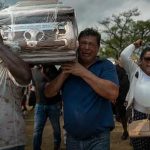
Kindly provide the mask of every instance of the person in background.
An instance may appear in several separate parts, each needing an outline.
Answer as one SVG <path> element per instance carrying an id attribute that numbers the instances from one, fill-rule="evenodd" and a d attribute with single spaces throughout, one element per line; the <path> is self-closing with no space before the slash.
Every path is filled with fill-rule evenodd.
<path id="1" fill-rule="evenodd" d="M 1 35 L 0 38 L 0 150 L 24 150 L 26 140 L 25 137 L 25 123 L 23 117 L 21 105 L 21 101 L 23 97 L 23 88 L 29 84 L 32 76 L 31 75 L 31 71 L 29 65 L 26 63 L 20 58 L 14 54 L 12 50 L 3 44 L 3 41 Z"/>
<path id="2" fill-rule="evenodd" d="M 126 96 L 128 92 L 129 88 L 129 84 L 128 75 L 127 76 L 126 72 L 123 67 L 120 61 L 120 57 L 117 62 L 116 60 L 116 68 L 118 76 L 120 88 L 119 86 L 119 95 L 117 99 L 115 104 L 113 105 L 115 105 L 116 115 L 116 120 L 120 122 L 121 122 L 123 129 L 123 133 L 121 137 L 122 140 L 126 140 L 128 137 L 127 123 L 126 112 L 125 102 Z"/>
<path id="3" fill-rule="evenodd" d="M 21 105 L 24 119 L 26 118 L 27 114 L 27 108 L 26 104 L 27 102 L 27 88 L 24 88 L 23 91 L 23 96 L 21 101 Z"/>
<path id="4" fill-rule="evenodd" d="M 44 94 L 44 91 L 45 83 L 52 80 L 53 79 L 57 76 L 58 72 L 55 66 L 53 65 L 45 65 L 43 66 L 35 66 L 32 70 L 33 80 L 33 84 L 35 87 L 36 100 L 36 104 L 34 110 L 34 124 L 33 143 L 33 149 L 36 150 L 41 150 L 42 138 L 43 130 L 45 126 L 47 119 L 49 118 L 50 121 L 53 129 L 54 141 L 54 150 L 60 150 L 61 140 L 60 118 L 61 104 L 61 97 L 59 91 L 54 97 L 48 98 L 46 98 Z"/>
<path id="5" fill-rule="evenodd" d="M 27 105 L 29 110 L 33 110 L 35 106 L 36 102 L 35 88 L 35 87 L 32 82 L 32 80 L 28 87 L 27 100 Z"/>
<path id="6" fill-rule="evenodd" d="M 52 97 L 61 90 L 62 94 L 62 98 L 64 106 L 64 127 L 67 133 L 66 148 L 68 150 L 106 150 L 110 149 L 110 132 L 114 127 L 113 112 L 112 114 L 111 102 L 114 103 L 118 95 L 119 88 L 118 85 L 118 80 L 116 70 L 114 66 L 110 61 L 106 60 L 102 60 L 97 57 L 98 52 L 100 47 L 100 41 L 101 37 L 98 31 L 92 28 L 87 28 L 81 32 L 78 38 L 79 42 L 78 55 L 78 60 L 74 62 L 66 63 L 61 66 L 62 72 L 52 81 L 47 83 L 45 89 L 45 95 L 48 97 Z"/>
<path id="7" fill-rule="evenodd" d="M 146 47 L 146 48 L 142 50 L 138 64 L 135 63 L 131 58 L 132 55 L 136 49 L 140 48 L 142 41 L 143 40 L 139 39 L 138 40 L 131 44 L 123 50 L 120 56 L 121 60 L 121 62 L 128 75 L 130 83 L 130 86 L 129 91 L 126 98 L 127 102 L 127 109 L 131 107 L 132 107 L 133 112 L 131 116 L 130 117 L 130 121 L 133 120 L 140 120 L 148 118 L 150 114 L 150 47 Z M 150 136 L 146 137 L 136 138 L 131 138 L 131 142 L 133 146 L 134 150 L 149 150 L 150 148 Z"/>

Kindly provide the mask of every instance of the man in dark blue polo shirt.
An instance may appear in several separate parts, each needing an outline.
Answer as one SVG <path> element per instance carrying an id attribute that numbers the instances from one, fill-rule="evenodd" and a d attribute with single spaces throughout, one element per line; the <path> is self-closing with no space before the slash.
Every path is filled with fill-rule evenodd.
<path id="1" fill-rule="evenodd" d="M 106 150 L 110 149 L 110 132 L 114 127 L 113 115 L 112 113 L 111 102 L 115 102 L 118 95 L 118 80 L 116 71 L 114 65 L 110 61 L 106 60 L 100 60 L 97 56 L 100 46 L 100 41 L 101 37 L 97 30 L 91 28 L 87 28 L 80 33 L 79 38 L 78 61 L 65 64 L 61 65 L 62 71 L 53 81 L 48 83 L 46 87 L 45 92 L 46 96 L 49 97 L 54 96 L 61 88 L 62 92 L 62 98 L 64 102 L 64 127 L 67 132 L 67 150 Z"/>

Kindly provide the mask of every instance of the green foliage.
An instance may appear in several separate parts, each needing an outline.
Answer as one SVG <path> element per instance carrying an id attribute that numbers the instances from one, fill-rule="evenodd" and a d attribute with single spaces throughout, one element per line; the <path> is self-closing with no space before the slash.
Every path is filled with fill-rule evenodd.
<path id="1" fill-rule="evenodd" d="M 101 31 L 105 36 L 104 40 L 103 38 L 102 40 L 102 44 L 105 48 L 104 50 L 100 52 L 100 54 L 108 57 L 112 57 L 116 59 L 118 59 L 119 56 L 122 50 L 128 45 L 134 41 L 140 38 L 144 40 L 144 43 L 146 43 L 150 42 L 150 20 L 144 21 L 135 21 L 135 17 L 139 16 L 140 14 L 138 9 L 136 8 L 125 12 L 121 13 L 118 15 L 112 15 L 112 17 L 111 18 L 107 18 L 101 22 L 99 21 L 100 26 L 102 26 L 103 30 Z"/>

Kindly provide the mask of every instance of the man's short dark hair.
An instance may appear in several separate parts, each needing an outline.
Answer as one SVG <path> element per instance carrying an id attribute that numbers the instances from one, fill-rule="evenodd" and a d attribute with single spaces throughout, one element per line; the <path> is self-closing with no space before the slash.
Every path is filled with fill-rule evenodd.
<path id="1" fill-rule="evenodd" d="M 78 39 L 79 41 L 81 37 L 88 36 L 95 36 L 97 39 L 97 44 L 100 46 L 101 35 L 99 34 L 101 33 L 97 32 L 99 31 L 93 28 L 87 28 L 82 31 L 80 33 L 78 37 Z"/>

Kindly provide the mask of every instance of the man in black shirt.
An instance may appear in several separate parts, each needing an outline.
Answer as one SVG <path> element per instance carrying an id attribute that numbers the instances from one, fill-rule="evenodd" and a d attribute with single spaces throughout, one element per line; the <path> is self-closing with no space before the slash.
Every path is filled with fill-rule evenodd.
<path id="1" fill-rule="evenodd" d="M 52 127 L 54 131 L 54 150 L 59 150 L 60 148 L 61 138 L 60 119 L 61 101 L 61 97 L 59 92 L 56 96 L 50 98 L 46 98 L 44 94 L 44 89 L 46 82 L 49 82 L 57 76 L 58 72 L 55 66 L 53 65 L 45 66 L 37 66 L 32 69 L 33 81 L 34 86 L 35 84 L 36 100 L 35 110 L 34 121 L 34 130 L 33 145 L 33 149 L 36 150 L 41 150 L 42 139 L 42 135 L 45 124 L 47 120 L 48 117 L 52 125 Z"/>
<path id="2" fill-rule="evenodd" d="M 119 95 L 116 101 L 115 107 L 116 109 L 116 119 L 122 123 L 123 131 L 123 133 L 121 137 L 122 140 L 126 140 L 128 137 L 127 125 L 126 112 L 126 108 L 124 104 L 127 93 L 129 89 L 129 82 L 128 77 L 125 70 L 124 69 L 119 60 L 116 65 L 117 75 L 118 73 L 119 85 L 120 85 L 119 90 Z"/>

